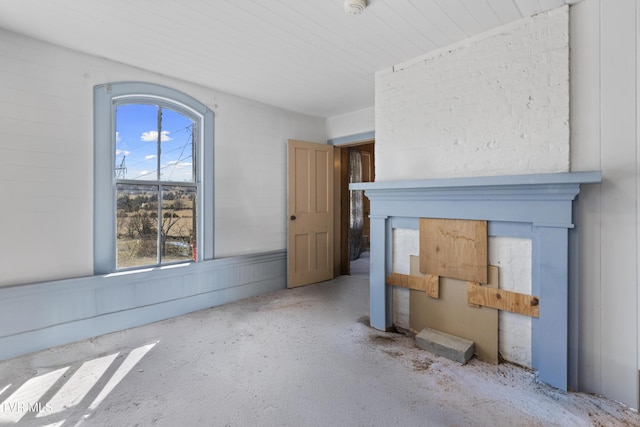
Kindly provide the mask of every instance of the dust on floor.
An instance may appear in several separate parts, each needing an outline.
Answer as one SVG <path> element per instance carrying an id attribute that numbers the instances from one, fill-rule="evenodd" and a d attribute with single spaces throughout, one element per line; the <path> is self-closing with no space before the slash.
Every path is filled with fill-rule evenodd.
<path id="1" fill-rule="evenodd" d="M 97 426 L 111 425 L 126 426 L 254 426 L 388 426 L 392 425 L 457 426 L 640 426 L 639 413 L 602 397 L 581 393 L 564 393 L 536 382 L 533 372 L 511 364 L 490 365 L 473 359 L 465 366 L 416 348 L 412 338 L 402 334 L 378 331 L 368 326 L 368 278 L 351 276 L 292 290 L 284 290 L 156 323 L 91 339 L 0 362 L 0 425 Z"/>

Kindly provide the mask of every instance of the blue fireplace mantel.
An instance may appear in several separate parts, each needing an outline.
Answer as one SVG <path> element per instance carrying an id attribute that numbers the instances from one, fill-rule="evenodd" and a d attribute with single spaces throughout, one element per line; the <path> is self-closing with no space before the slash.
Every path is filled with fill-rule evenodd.
<path id="1" fill-rule="evenodd" d="M 371 326 L 380 330 L 388 330 L 392 325 L 392 297 L 391 286 L 385 284 L 385 277 L 392 270 L 392 229 L 397 228 L 418 228 L 418 218 L 438 218 L 487 220 L 489 236 L 519 237 L 532 239 L 532 294 L 540 297 L 540 317 L 532 319 L 532 362 L 540 381 L 566 391 L 569 380 L 573 388 L 578 379 L 569 372 L 570 367 L 577 372 L 577 333 L 569 330 L 569 318 L 577 318 L 573 312 L 577 310 L 577 301 L 570 301 L 569 295 L 577 291 L 576 268 L 569 265 L 577 259 L 577 231 L 574 227 L 574 208 L 581 185 L 602 183 L 601 171 L 455 178 L 405 181 L 386 181 L 367 183 L 351 183 L 349 190 L 363 190 L 370 201 L 370 314 Z"/>

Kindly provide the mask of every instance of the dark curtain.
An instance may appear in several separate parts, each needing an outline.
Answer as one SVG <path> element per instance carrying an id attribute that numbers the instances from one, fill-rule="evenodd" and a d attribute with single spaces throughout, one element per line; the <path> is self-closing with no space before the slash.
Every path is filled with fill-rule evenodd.
<path id="1" fill-rule="evenodd" d="M 350 210 L 349 233 L 349 261 L 359 258 L 362 244 L 364 219 L 363 210 L 363 190 L 350 190 Z M 348 169 L 349 183 L 362 182 L 362 162 L 360 149 L 351 147 L 349 150 L 349 165 Z"/>

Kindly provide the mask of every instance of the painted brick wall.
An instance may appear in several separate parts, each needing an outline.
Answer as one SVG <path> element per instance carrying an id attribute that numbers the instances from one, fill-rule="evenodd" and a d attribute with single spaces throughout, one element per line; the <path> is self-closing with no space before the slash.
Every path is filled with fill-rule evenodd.
<path id="1" fill-rule="evenodd" d="M 389 180 L 553 172 L 569 171 L 569 124 L 568 7 L 519 21 L 474 38 L 377 73 L 375 90 L 376 150 L 376 180 Z"/>
<path id="2" fill-rule="evenodd" d="M 489 250 L 488 255 L 490 264 L 499 267 L 499 288 L 526 294 L 532 294 L 532 267 L 531 263 L 532 251 L 531 241 L 527 239 L 496 237 L 491 237 L 488 241 Z M 531 317 L 503 311 L 498 313 L 499 331 L 499 353 L 507 360 L 527 367 L 532 367 L 531 336 Z"/>
<path id="3" fill-rule="evenodd" d="M 392 238 L 394 250 L 393 255 L 392 270 L 397 273 L 410 275 L 410 256 L 419 256 L 419 234 L 418 230 L 401 229 L 394 229 Z M 410 329 L 410 312 L 409 308 L 410 302 L 410 293 L 409 289 L 400 287 L 393 287 L 393 324 L 408 330 Z"/>
<path id="4" fill-rule="evenodd" d="M 556 172 L 569 171 L 569 126 L 568 7 L 563 8 L 507 25 L 490 32 L 382 71 L 376 74 L 376 181 L 392 180 Z M 489 258 L 491 263 L 500 267 L 500 287 L 518 292 L 531 293 L 531 242 L 527 240 L 495 237 L 489 240 Z M 531 367 L 531 318 L 501 312 L 500 317 L 500 351 L 505 359 Z M 412 230 L 394 230 L 394 272 L 408 273 L 408 256 L 417 253 L 418 233 Z M 408 293 L 394 289 L 394 323 L 404 327 L 408 326 Z"/>

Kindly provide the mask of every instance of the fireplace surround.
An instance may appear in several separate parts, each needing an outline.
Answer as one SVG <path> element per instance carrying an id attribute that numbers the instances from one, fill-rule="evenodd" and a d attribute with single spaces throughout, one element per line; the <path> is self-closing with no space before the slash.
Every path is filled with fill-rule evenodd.
<path id="1" fill-rule="evenodd" d="M 391 286 L 385 284 L 385 277 L 392 272 L 392 232 L 394 228 L 418 229 L 418 218 L 438 218 L 488 220 L 488 236 L 529 238 L 532 242 L 532 294 L 540 297 L 540 317 L 532 319 L 532 364 L 537 373 L 538 380 L 565 391 L 569 384 L 569 369 L 577 370 L 577 323 L 572 320 L 577 318 L 577 294 L 579 290 L 577 270 L 578 232 L 575 215 L 581 185 L 602 183 L 601 171 L 474 177 L 400 181 L 388 181 L 350 184 L 349 190 L 363 190 L 370 201 L 370 312 L 371 326 L 380 330 L 388 330 L 392 325 L 392 297 Z"/>

